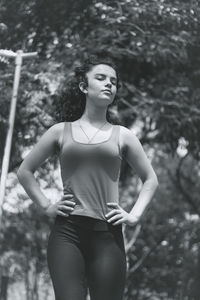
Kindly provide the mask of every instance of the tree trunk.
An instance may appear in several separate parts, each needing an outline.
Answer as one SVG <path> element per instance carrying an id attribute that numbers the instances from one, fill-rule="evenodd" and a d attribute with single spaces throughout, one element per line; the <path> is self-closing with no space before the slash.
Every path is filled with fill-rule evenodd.
<path id="1" fill-rule="evenodd" d="M 28 264 L 28 268 L 26 274 L 25 282 L 26 288 L 26 292 L 27 296 L 26 299 L 29 300 L 38 300 L 38 287 L 37 276 L 36 259 L 32 259 Z"/>
<path id="2" fill-rule="evenodd" d="M 200 244 L 198 244 L 198 258 L 197 267 L 196 274 L 195 278 L 193 292 L 194 290 L 194 300 L 199 300 L 200 298 L 200 288 L 199 284 L 200 278 Z"/>
<path id="3" fill-rule="evenodd" d="M 2 275 L 1 278 L 1 283 L 0 296 L 0 300 L 7 300 L 7 295 L 8 287 L 9 277 L 5 275 Z"/>

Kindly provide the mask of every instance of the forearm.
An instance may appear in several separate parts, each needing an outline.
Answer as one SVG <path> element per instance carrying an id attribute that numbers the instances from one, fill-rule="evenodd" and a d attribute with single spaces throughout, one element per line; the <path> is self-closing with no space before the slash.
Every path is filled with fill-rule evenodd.
<path id="1" fill-rule="evenodd" d="M 50 203 L 50 202 L 45 196 L 42 192 L 32 172 L 27 170 L 23 170 L 21 171 L 19 170 L 17 174 L 19 181 L 30 198 L 33 202 L 37 204 L 41 209 L 45 209 Z"/>
<path id="2" fill-rule="evenodd" d="M 153 197 L 158 186 L 158 182 L 156 177 L 154 177 L 149 179 L 144 182 L 138 198 L 135 204 L 130 212 L 130 214 L 139 218 L 141 217 L 148 206 L 150 202 Z"/>

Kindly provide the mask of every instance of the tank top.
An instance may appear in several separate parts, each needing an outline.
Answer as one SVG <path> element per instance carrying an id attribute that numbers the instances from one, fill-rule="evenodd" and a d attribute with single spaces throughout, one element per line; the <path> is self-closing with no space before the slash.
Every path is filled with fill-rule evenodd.
<path id="1" fill-rule="evenodd" d="M 111 136 L 106 141 L 90 144 L 83 143 L 75 140 L 73 136 L 71 122 L 65 122 L 63 134 L 63 139 L 60 151 L 59 159 L 64 192 L 73 194 L 74 198 L 71 199 L 76 203 L 73 210 L 70 215 L 86 216 L 102 220 L 107 220 L 105 216 L 111 209 L 111 208 L 107 206 L 107 202 L 112 202 L 119 203 L 119 194 L 118 187 L 121 163 L 122 158 L 121 155 L 121 151 L 119 143 L 119 137 L 120 125 L 113 125 Z"/>

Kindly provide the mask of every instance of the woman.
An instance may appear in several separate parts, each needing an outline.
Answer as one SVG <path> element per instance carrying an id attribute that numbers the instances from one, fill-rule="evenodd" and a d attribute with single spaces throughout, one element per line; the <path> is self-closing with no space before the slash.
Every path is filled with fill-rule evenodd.
<path id="1" fill-rule="evenodd" d="M 80 98 L 84 103 L 84 110 L 80 118 L 72 122 L 60 122 L 49 128 L 23 162 L 18 171 L 18 178 L 29 196 L 46 215 L 55 217 L 55 222 L 49 237 L 47 255 L 49 269 L 55 293 L 56 300 L 85 300 L 86 289 L 89 288 L 91 300 L 122 300 L 126 276 L 126 260 L 122 230 L 122 224 L 133 225 L 137 224 L 153 196 L 158 185 L 156 176 L 137 137 L 126 127 L 118 125 L 114 125 L 107 121 L 107 109 L 114 101 L 118 86 L 118 74 L 115 66 L 109 59 L 99 60 L 93 57 L 83 63 L 81 67 L 76 69 L 75 75 L 77 84 L 76 89 L 71 89 L 70 94 L 77 94 L 77 87 L 81 93 Z M 35 171 L 43 161 L 58 150 L 64 191 L 63 198 L 53 205 L 41 191 L 33 175 Z M 118 185 L 121 162 L 124 158 L 137 173 L 143 182 L 142 189 L 134 206 L 129 213 L 122 209 L 119 204 Z"/>

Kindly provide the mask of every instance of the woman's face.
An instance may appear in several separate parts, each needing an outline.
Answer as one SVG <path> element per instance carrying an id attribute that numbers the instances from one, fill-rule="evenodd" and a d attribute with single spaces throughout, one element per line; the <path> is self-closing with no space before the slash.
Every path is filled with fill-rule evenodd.
<path id="1" fill-rule="evenodd" d="M 117 79 L 116 72 L 111 66 L 103 64 L 100 64 L 95 66 L 86 74 L 88 81 L 88 85 L 86 89 L 86 98 L 96 102 L 96 104 L 101 106 L 104 105 L 108 105 L 112 103 L 115 97 L 117 90 Z"/>

